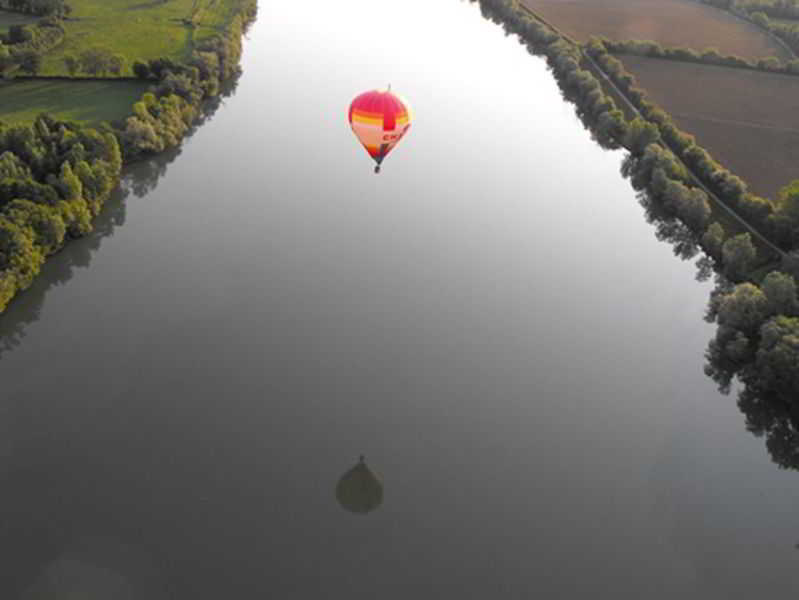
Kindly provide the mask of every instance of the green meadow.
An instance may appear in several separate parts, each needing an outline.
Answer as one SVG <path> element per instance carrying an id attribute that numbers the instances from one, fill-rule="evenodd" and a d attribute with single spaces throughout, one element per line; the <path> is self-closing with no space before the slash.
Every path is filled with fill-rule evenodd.
<path id="1" fill-rule="evenodd" d="M 131 113 L 132 106 L 147 89 L 147 83 L 134 81 L 75 81 L 29 80 L 20 82 L 0 83 L 0 95 L 2 102 L 0 109 L 0 120 L 8 123 L 31 122 L 39 113 L 48 112 L 59 118 L 89 125 L 96 125 L 102 122 L 123 118 Z"/>
<path id="2" fill-rule="evenodd" d="M 65 41 L 45 55 L 40 75 L 67 75 L 63 60 L 65 55 L 70 54 L 77 56 L 84 50 L 97 46 L 104 47 L 126 58 L 121 75 L 131 75 L 133 61 L 167 57 L 177 60 L 188 59 L 196 43 L 214 35 L 232 19 L 240 0 L 204 0 L 199 3 L 200 8 L 193 16 L 193 27 L 186 22 L 192 15 L 195 0 L 71 0 L 72 14 L 64 23 L 66 34 Z"/>

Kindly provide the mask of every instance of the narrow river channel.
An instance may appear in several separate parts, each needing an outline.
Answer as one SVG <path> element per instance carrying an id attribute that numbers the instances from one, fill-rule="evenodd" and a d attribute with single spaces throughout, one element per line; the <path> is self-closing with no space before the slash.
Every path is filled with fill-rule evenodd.
<path id="1" fill-rule="evenodd" d="M 466 2 L 440 0 L 265 2 L 249 35 L 237 88 L 180 151 L 133 169 L 100 221 L 97 233 L 51 259 L 37 282 L 0 319 L 0 597 L 25 599 L 206 600 L 235 599 L 515 599 L 540 598 L 730 599 L 787 597 L 799 580 L 799 477 L 774 467 L 761 441 L 748 433 L 733 396 L 721 396 L 702 371 L 704 349 L 714 330 L 702 320 L 710 285 L 694 281 L 694 268 L 657 240 L 628 182 L 619 175 L 623 152 L 602 151 L 563 100 L 546 66 Z M 347 107 L 357 92 L 390 84 L 413 104 L 417 120 L 378 176 L 348 128 Z M 384 482 L 383 504 L 368 515 L 346 513 L 335 499 L 336 482 L 363 455 Z"/>

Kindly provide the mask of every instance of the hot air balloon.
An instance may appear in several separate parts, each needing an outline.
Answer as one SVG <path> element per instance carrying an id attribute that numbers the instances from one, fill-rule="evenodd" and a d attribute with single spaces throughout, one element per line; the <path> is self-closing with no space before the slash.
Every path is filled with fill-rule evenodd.
<path id="1" fill-rule="evenodd" d="M 352 101 L 349 111 L 349 122 L 356 136 L 366 149 L 369 154 L 376 162 L 375 173 L 380 173 L 380 165 L 383 160 L 393 149 L 410 128 L 412 117 L 412 110 L 406 101 L 391 91 L 390 86 L 385 90 L 373 90 L 359 95 Z"/>
<path id="2" fill-rule="evenodd" d="M 362 455 L 361 455 L 358 463 L 344 474 L 338 482 L 335 491 L 338 502 L 347 511 L 359 514 L 366 514 L 376 509 L 382 504 L 383 496 L 383 485 L 379 478 L 366 464 Z"/>

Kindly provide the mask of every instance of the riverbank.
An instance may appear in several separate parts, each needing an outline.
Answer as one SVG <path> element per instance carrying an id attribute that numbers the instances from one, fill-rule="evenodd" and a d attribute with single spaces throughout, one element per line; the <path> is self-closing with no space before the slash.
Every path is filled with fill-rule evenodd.
<path id="1" fill-rule="evenodd" d="M 739 211 L 747 211 L 746 222 L 772 248 L 778 242 L 795 248 L 799 226 L 788 214 L 747 192 L 745 183 L 715 162 L 692 138 L 675 127 L 668 115 L 650 102 L 600 40 L 592 40 L 585 50 L 540 20 L 517 0 L 478 0 L 486 16 L 503 24 L 508 33 L 517 33 L 532 52 L 544 54 L 566 96 L 577 104 L 578 113 L 601 144 L 608 133 L 602 125 L 602 115 L 591 115 L 590 106 L 602 100 L 598 82 L 589 72 L 578 69 L 578 58 L 586 56 L 632 106 L 637 117 L 621 125 L 614 138 L 630 151 L 622 170 L 639 192 L 648 220 L 657 226 L 659 238 L 673 243 L 678 256 L 693 258 L 700 246 L 705 254 L 698 263 L 701 278 L 717 272 L 717 286 L 710 298 L 707 320 L 718 324 L 715 336 L 708 345 L 706 371 L 723 392 L 728 392 L 736 378 L 744 384 L 739 401 L 753 415 L 763 403 L 771 407 L 771 414 L 790 415 L 799 387 L 799 302 L 796 280 L 799 270 L 795 257 L 776 247 L 781 263 L 758 268 L 750 232 L 731 237 L 718 222 L 711 222 L 708 197 L 715 194 L 714 188 Z M 799 202 L 799 181 L 781 193 L 782 205 L 792 207 Z M 766 239 L 763 228 L 771 235 L 790 232 L 787 238 Z"/>

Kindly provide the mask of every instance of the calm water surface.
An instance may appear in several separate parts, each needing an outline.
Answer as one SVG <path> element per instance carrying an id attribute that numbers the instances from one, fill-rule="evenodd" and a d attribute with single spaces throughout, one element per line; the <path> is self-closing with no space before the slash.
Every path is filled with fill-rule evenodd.
<path id="1" fill-rule="evenodd" d="M 506 598 L 777 598 L 796 590 L 799 532 L 797 474 L 777 470 L 730 397 L 721 396 L 702 373 L 703 351 L 713 330 L 701 320 L 710 286 L 694 282 L 694 269 L 657 241 L 619 167 L 624 154 L 600 150 L 562 99 L 545 66 L 470 6 L 456 0 L 264 2 L 247 44 L 243 75 L 235 92 L 178 152 L 134 169 L 94 234 L 50 260 L 42 277 L 0 320 L 6 348 L 0 360 L 0 594 L 3 598 L 116 600 Z M 349 131 L 345 112 L 354 94 L 390 83 L 412 101 L 418 119 L 379 177 Z M 384 505 L 367 516 L 348 514 L 335 502 L 335 482 L 362 454 L 385 481 Z"/>

